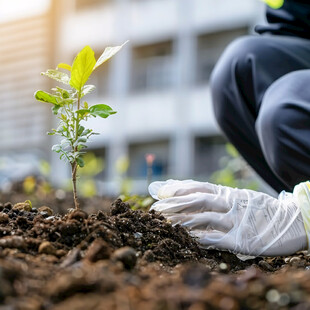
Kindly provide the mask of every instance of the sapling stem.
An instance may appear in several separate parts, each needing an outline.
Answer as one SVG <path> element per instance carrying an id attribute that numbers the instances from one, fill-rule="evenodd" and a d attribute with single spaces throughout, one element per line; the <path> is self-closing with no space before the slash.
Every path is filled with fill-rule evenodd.
<path id="1" fill-rule="evenodd" d="M 72 170 L 72 178 L 73 190 L 73 194 L 75 209 L 79 209 L 79 204 L 77 194 L 76 180 L 77 178 L 77 163 L 75 162 L 71 164 Z"/>
<path id="2" fill-rule="evenodd" d="M 72 171 L 72 180 L 73 190 L 73 194 L 75 209 L 79 209 L 79 205 L 77 193 L 77 188 L 76 184 L 77 180 L 77 174 L 78 166 L 76 158 L 75 157 L 73 164 L 71 165 Z M 74 143 L 75 145 L 79 137 L 78 133 L 79 125 L 79 115 L 77 115 L 75 125 L 75 139 Z M 80 101 L 81 97 L 80 92 L 78 92 L 77 109 L 78 111 L 80 108 Z M 77 154 L 78 150 L 77 146 L 75 146 L 74 149 L 74 153 Z"/>
<path id="3" fill-rule="evenodd" d="M 62 137 L 61 142 L 53 146 L 52 150 L 60 154 L 60 158 L 69 162 L 71 166 L 73 194 L 75 209 L 79 209 L 79 205 L 77 191 L 77 174 L 78 168 L 84 166 L 83 155 L 87 146 L 86 144 L 91 136 L 95 134 L 92 129 L 88 129 L 80 125 L 80 121 L 86 121 L 91 117 L 97 117 L 106 118 L 111 115 L 116 113 L 112 108 L 104 104 L 96 104 L 89 107 L 87 102 L 81 102 L 81 99 L 95 88 L 93 85 L 85 85 L 94 70 L 115 55 L 122 47 L 125 43 L 123 45 L 114 47 L 107 47 L 96 62 L 93 50 L 88 46 L 84 47 L 78 54 L 74 60 L 72 66 L 63 63 L 59 64 L 56 70 L 50 69 L 42 74 L 64 84 L 71 89 L 57 87 L 52 89 L 54 94 L 39 90 L 35 94 L 35 98 L 39 101 L 53 104 L 52 110 L 55 115 L 57 115 L 60 121 L 57 129 L 54 129 L 48 134 Z M 60 68 L 68 71 L 68 74 L 58 70 Z"/>

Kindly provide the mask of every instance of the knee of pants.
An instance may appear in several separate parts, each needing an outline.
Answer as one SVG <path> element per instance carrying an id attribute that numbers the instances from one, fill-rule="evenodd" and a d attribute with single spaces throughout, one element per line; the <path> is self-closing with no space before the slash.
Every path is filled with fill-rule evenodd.
<path id="1" fill-rule="evenodd" d="M 259 56 L 260 55 L 264 56 L 265 41 L 263 37 L 255 36 L 245 36 L 237 39 L 228 45 L 218 61 L 211 75 L 210 82 L 211 91 L 214 111 L 217 121 L 222 128 L 229 126 L 227 120 L 228 114 L 237 109 L 233 92 L 236 91 L 235 86 L 235 82 L 237 79 L 239 84 L 245 81 L 244 77 L 249 75 L 252 69 L 250 58 L 253 55 Z M 247 89 L 247 85 L 239 85 L 240 88 Z"/>
<path id="2" fill-rule="evenodd" d="M 281 112 L 281 108 L 279 106 L 278 109 L 274 109 L 270 110 L 268 115 L 266 114 L 260 114 L 257 120 L 255 126 L 260 145 L 267 163 L 271 169 L 276 175 L 282 179 L 285 178 L 286 170 L 287 168 L 283 156 L 285 156 L 285 146 L 282 142 L 281 136 L 283 136 L 283 133 L 281 133 L 281 125 L 279 121 Z"/>
<path id="3" fill-rule="evenodd" d="M 292 161 L 295 161 L 292 149 L 297 141 L 291 140 L 292 131 L 298 122 L 298 115 L 296 118 L 296 107 L 294 101 L 294 97 L 297 98 L 299 90 L 292 87 L 296 81 L 300 81 L 300 75 L 301 71 L 288 74 L 273 83 L 266 92 L 255 125 L 256 132 L 265 158 L 269 166 L 277 175 L 279 177 L 288 184 L 294 185 L 294 180 L 291 179 L 290 174 L 290 170 L 292 166 Z"/>

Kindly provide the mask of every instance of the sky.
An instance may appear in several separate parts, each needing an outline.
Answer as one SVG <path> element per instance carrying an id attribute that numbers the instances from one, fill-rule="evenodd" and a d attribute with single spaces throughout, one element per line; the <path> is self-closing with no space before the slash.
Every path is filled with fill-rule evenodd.
<path id="1" fill-rule="evenodd" d="M 0 0 L 0 23 L 5 22 L 11 21 L 19 18 L 28 17 L 32 15 L 36 15 L 45 11 L 49 6 L 51 0 Z"/>

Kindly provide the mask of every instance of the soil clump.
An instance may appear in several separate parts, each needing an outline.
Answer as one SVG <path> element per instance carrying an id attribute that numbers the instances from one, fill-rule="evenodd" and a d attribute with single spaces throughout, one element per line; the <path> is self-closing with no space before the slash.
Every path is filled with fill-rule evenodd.
<path id="1" fill-rule="evenodd" d="M 178 225 L 172 226 L 160 213 L 129 209 L 129 205 L 118 199 L 111 206 L 108 212 L 88 213 L 82 210 L 71 210 L 65 215 L 54 213 L 52 209 L 45 206 L 37 209 L 21 204 L 17 206 L 11 203 L 0 204 L 0 310 L 20 309 L 24 310 L 113 309 L 117 310 L 140 309 L 168 310 L 185 309 L 192 310 L 215 309 L 310 309 L 310 256 L 304 251 L 289 257 L 259 258 L 243 262 L 231 253 L 202 249 L 186 229 Z"/>

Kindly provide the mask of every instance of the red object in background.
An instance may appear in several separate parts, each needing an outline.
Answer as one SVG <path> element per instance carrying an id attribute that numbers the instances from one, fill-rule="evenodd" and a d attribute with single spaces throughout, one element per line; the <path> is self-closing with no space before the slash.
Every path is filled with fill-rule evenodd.
<path id="1" fill-rule="evenodd" d="M 154 161 L 156 157 L 155 154 L 148 153 L 145 155 L 145 159 L 148 166 L 152 166 Z"/>
<path id="2" fill-rule="evenodd" d="M 150 153 L 146 153 L 148 154 L 145 154 L 145 158 L 147 165 L 147 184 L 149 185 L 151 183 L 153 174 L 153 164 L 156 157 L 155 154 Z"/>

